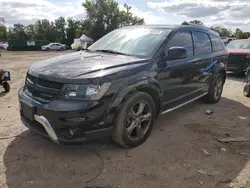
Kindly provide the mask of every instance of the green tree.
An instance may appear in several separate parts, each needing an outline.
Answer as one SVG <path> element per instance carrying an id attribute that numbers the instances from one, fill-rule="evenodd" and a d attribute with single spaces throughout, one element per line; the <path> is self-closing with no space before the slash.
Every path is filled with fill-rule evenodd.
<path id="1" fill-rule="evenodd" d="M 235 32 L 235 36 L 237 39 L 241 39 L 244 38 L 244 35 L 241 29 L 237 28 Z"/>
<path id="2" fill-rule="evenodd" d="M 55 26 L 57 34 L 57 41 L 63 43 L 67 42 L 66 41 L 66 33 L 65 29 L 66 23 L 65 19 L 63 17 L 59 17 L 59 18 L 55 20 Z"/>
<path id="3" fill-rule="evenodd" d="M 0 39 L 7 39 L 7 30 L 5 26 L 0 24 Z"/>
<path id="4" fill-rule="evenodd" d="M 57 34 L 56 29 L 54 23 L 49 21 L 50 20 L 44 19 L 42 20 L 38 20 L 35 24 L 35 35 L 36 40 L 47 40 L 51 42 L 55 42 L 56 40 L 56 36 Z"/>
<path id="5" fill-rule="evenodd" d="M 9 38 L 12 39 L 24 40 L 28 39 L 28 38 L 25 31 L 25 26 L 21 24 L 14 24 L 14 27 L 10 29 L 9 34 Z"/>
<path id="6" fill-rule="evenodd" d="M 3 17 L 0 17 L 0 39 L 7 39 L 7 30 L 5 26 L 6 21 L 5 20 Z"/>
<path id="7" fill-rule="evenodd" d="M 80 21 L 73 20 L 72 18 L 68 18 L 67 23 L 66 33 L 67 37 L 66 43 L 67 45 L 71 45 L 73 43 L 74 39 L 75 37 L 76 39 L 77 32 L 79 29 L 80 25 Z"/>
<path id="8" fill-rule="evenodd" d="M 230 29 L 219 27 L 211 27 L 211 29 L 219 33 L 221 37 L 231 37 L 232 35 L 232 31 Z"/>
<path id="9" fill-rule="evenodd" d="M 27 26 L 26 25 L 25 30 L 28 40 L 36 40 L 35 25 L 33 24 L 31 24 Z"/>
<path id="10" fill-rule="evenodd" d="M 144 19 L 142 19 L 136 16 L 133 16 L 132 12 L 131 14 L 131 9 L 132 7 L 126 4 L 124 4 L 125 11 L 120 11 L 119 16 L 119 27 L 123 26 L 136 25 L 140 25 L 144 24 Z"/>
<path id="11" fill-rule="evenodd" d="M 126 4 L 124 6 L 125 10 L 120 10 L 117 2 L 113 0 L 87 0 L 82 4 L 85 8 L 87 12 L 87 18 L 84 23 L 86 23 L 88 27 L 83 27 L 86 33 L 84 34 L 88 35 L 95 40 L 99 39 L 100 38 L 109 32 L 119 27 L 127 25 L 135 25 L 144 24 L 144 20 L 132 15 L 131 11 L 131 7 Z"/>

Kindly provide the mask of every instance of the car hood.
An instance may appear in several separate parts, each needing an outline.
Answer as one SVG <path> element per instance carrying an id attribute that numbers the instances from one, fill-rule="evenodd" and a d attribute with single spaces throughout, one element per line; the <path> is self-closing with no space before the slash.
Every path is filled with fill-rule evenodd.
<path id="1" fill-rule="evenodd" d="M 247 54 L 245 55 L 250 54 L 250 49 L 227 49 L 228 53 L 231 54 L 240 54 L 244 55 Z"/>
<path id="2" fill-rule="evenodd" d="M 144 64 L 148 62 L 147 59 L 144 59 L 130 56 L 102 53 L 80 51 L 65 55 L 37 62 L 31 65 L 29 70 L 29 74 L 40 78 L 58 80 L 58 78 L 69 79 L 76 79 L 80 77 L 85 77 L 89 74 L 93 74 L 94 72 L 105 71 L 112 69 L 119 69 L 130 66 Z"/>

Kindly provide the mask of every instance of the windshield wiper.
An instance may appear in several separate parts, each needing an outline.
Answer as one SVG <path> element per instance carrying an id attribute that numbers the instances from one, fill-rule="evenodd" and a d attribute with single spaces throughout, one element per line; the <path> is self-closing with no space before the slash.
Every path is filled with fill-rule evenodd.
<path id="1" fill-rule="evenodd" d="M 97 52 L 102 52 L 107 53 L 118 54 L 123 55 L 130 56 L 130 55 L 120 52 L 119 52 L 112 50 L 108 50 L 102 49 L 104 50 L 94 50 Z"/>

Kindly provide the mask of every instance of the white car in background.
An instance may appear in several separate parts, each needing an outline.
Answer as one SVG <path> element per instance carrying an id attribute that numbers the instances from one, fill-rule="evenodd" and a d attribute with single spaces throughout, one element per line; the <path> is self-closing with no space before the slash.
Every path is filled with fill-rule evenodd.
<path id="1" fill-rule="evenodd" d="M 66 45 L 58 43 L 51 43 L 47 45 L 41 47 L 41 50 L 46 51 L 55 50 L 59 51 L 60 50 L 61 51 L 66 50 Z"/>
<path id="2" fill-rule="evenodd" d="M 3 44 L 3 49 L 7 50 L 9 45 L 8 46 L 8 42 L 7 42 Z"/>

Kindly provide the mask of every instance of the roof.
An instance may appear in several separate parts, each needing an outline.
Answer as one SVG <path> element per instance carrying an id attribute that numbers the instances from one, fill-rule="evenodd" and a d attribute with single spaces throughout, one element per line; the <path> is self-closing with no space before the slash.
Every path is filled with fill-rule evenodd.
<path id="1" fill-rule="evenodd" d="M 196 24 L 192 24 L 176 25 L 166 25 L 162 24 L 164 25 L 157 24 L 153 25 L 155 24 L 151 24 L 149 25 L 141 25 L 127 26 L 124 27 L 149 27 L 153 28 L 172 29 L 176 29 L 185 28 L 192 29 L 196 28 L 198 30 L 205 30 L 210 33 L 217 36 L 220 36 L 219 33 L 218 33 L 210 28 L 209 28 L 205 26 Z"/>
<path id="2" fill-rule="evenodd" d="M 93 42 L 93 39 L 90 38 L 83 34 L 79 39 L 82 41 L 89 42 Z"/>

